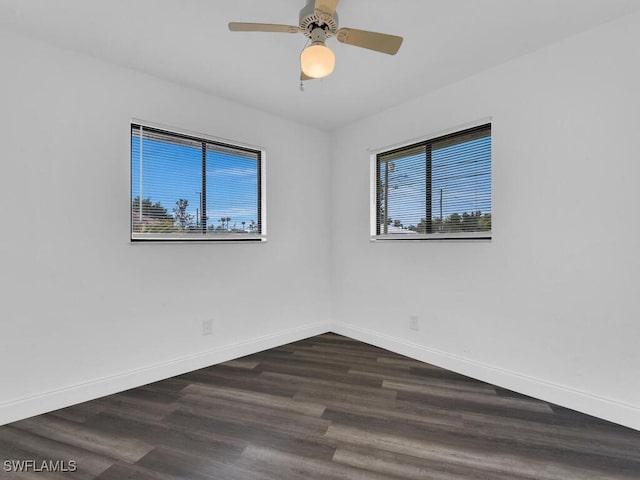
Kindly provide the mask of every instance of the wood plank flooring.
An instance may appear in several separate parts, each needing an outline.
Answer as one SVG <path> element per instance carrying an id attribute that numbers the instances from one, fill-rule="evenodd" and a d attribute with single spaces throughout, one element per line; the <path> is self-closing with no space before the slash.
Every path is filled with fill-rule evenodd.
<path id="1" fill-rule="evenodd" d="M 326 334 L 121 393 L 0 427 L 0 479 L 164 480 L 286 480 L 291 479 L 346 480 L 417 479 L 442 480 L 541 480 L 640 479 L 640 432 L 626 428 L 521 395 L 334 334 Z M 6 472 L 5 460 L 76 461 L 76 472 Z"/>

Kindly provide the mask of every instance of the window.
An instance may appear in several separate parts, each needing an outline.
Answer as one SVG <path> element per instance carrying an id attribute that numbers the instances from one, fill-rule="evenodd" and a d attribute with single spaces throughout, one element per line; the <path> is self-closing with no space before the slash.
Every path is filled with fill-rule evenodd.
<path id="1" fill-rule="evenodd" d="M 131 124 L 131 237 L 132 241 L 145 240 L 190 241 L 213 240 L 265 240 L 265 232 L 262 203 L 263 193 L 262 175 L 264 151 L 259 150 L 137 124 Z"/>
<path id="2" fill-rule="evenodd" d="M 491 124 L 481 126 L 377 154 L 375 158 L 375 225 L 372 221 L 372 238 L 412 240 L 422 239 L 491 238 Z"/>

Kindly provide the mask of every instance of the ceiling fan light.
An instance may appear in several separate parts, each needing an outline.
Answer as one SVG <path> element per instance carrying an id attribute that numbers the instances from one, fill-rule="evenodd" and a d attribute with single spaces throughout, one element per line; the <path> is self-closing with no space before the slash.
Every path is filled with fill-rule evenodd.
<path id="1" fill-rule="evenodd" d="M 301 68 L 305 75 L 312 78 L 322 78 L 328 76 L 333 72 L 335 64 L 335 55 L 330 49 L 323 44 L 318 43 L 316 44 L 312 44 L 303 51 L 300 58 L 301 64 Z"/>

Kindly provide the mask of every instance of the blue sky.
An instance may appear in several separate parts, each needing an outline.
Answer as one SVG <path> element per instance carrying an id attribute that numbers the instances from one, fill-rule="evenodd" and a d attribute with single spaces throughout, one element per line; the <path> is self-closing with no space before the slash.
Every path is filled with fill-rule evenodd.
<path id="1" fill-rule="evenodd" d="M 194 215 L 194 224 L 200 204 L 200 193 L 202 189 L 202 149 L 198 146 L 178 145 L 145 138 L 143 142 L 142 167 L 143 187 L 142 198 L 150 198 L 153 203 L 158 201 L 172 214 L 177 200 L 181 198 L 189 200 L 188 212 Z M 226 153 L 207 150 L 206 193 L 208 225 L 220 226 L 220 217 L 230 217 L 229 227 L 242 228 L 243 220 L 247 229 L 252 220 L 257 223 L 258 161 L 254 158 L 247 158 Z M 140 195 L 140 139 L 132 135 L 132 199 Z"/>
<path id="2" fill-rule="evenodd" d="M 440 191 L 442 191 L 442 217 L 446 218 L 453 213 L 475 212 L 480 210 L 483 214 L 491 212 L 491 137 L 484 137 L 444 148 L 434 148 L 432 155 L 432 218 L 440 218 Z M 426 205 L 426 192 L 425 179 L 426 173 L 425 152 L 416 153 L 392 160 L 393 165 L 389 170 L 389 216 L 394 220 L 400 220 L 405 227 L 416 225 L 425 217 Z M 385 174 L 385 162 L 381 162 L 380 174 L 383 182 Z"/>
<path id="3" fill-rule="evenodd" d="M 435 148 L 432 153 L 432 218 L 440 218 L 440 205 L 444 219 L 453 213 L 459 213 L 480 211 L 484 213 L 491 213 L 491 136 L 477 139 L 443 148 Z M 189 201 L 188 212 L 192 214 L 195 224 L 200 204 L 200 193 L 202 189 L 202 149 L 197 143 L 192 146 L 165 142 L 144 138 L 143 143 L 142 169 L 143 175 L 143 198 L 150 198 L 152 202 L 159 202 L 172 214 L 177 200 L 183 198 Z M 226 152 L 207 150 L 207 225 L 219 226 L 221 217 L 230 217 L 229 227 L 247 228 L 252 221 L 257 222 L 258 163 L 256 159 L 233 155 Z M 392 160 L 393 166 L 390 170 L 389 215 L 393 220 L 400 220 L 405 227 L 418 224 L 425 215 L 425 153 L 417 153 Z M 140 190 L 140 138 L 132 135 L 132 198 L 138 197 Z M 381 175 L 384 179 L 384 161 L 381 165 Z M 442 205 L 440 201 L 440 191 L 442 191 Z"/>

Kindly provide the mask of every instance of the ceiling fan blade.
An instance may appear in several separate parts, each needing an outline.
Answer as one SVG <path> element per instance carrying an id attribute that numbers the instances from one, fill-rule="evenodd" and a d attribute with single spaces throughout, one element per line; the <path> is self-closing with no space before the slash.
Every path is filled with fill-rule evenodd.
<path id="1" fill-rule="evenodd" d="M 343 43 L 360 47 L 384 53 L 391 55 L 395 55 L 403 42 L 403 38 L 398 36 L 349 28 L 340 28 L 337 33 L 337 40 Z"/>
<path id="2" fill-rule="evenodd" d="M 282 25 L 276 24 L 254 23 L 230 22 L 228 25 L 230 31 L 253 32 L 266 32 L 289 33 L 296 33 L 300 32 L 300 28 L 297 26 Z"/>
<path id="3" fill-rule="evenodd" d="M 300 80 L 303 81 L 313 80 L 315 78 L 307 76 L 301 69 L 300 78 Z"/>
<path id="4" fill-rule="evenodd" d="M 315 0 L 315 4 L 314 8 L 330 15 L 333 16 L 335 13 L 339 0 Z"/>

